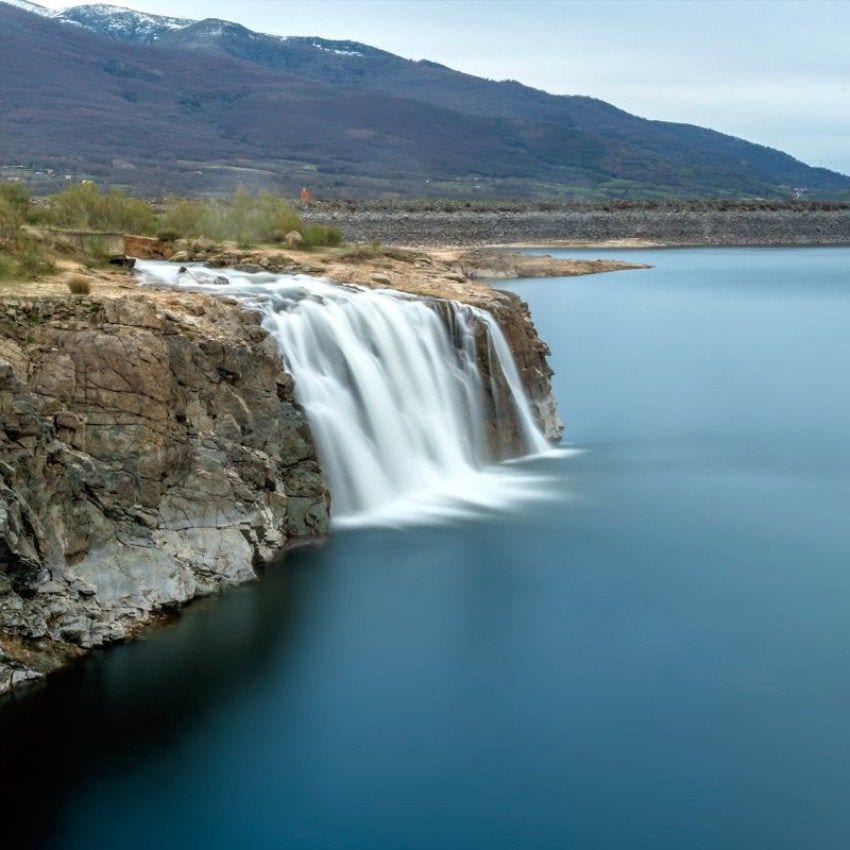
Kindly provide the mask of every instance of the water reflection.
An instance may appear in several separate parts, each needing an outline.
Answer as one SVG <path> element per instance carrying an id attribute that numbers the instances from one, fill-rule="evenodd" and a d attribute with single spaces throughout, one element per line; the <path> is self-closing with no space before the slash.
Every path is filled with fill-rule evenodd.
<path id="1" fill-rule="evenodd" d="M 16 847 L 41 846 L 53 829 L 68 797 L 87 778 L 125 771 L 141 758 L 155 758 L 158 752 L 170 750 L 193 726 L 204 723 L 206 713 L 226 710 L 227 703 L 266 675 L 273 660 L 280 672 L 309 602 L 310 587 L 303 582 L 303 571 L 315 553 L 307 548 L 293 551 L 268 568 L 259 593 L 255 587 L 238 588 L 194 604 L 176 621 L 125 645 L 95 652 L 91 658 L 51 677 L 48 686 L 0 700 L 0 731 L 2 742 L 0 809 L 3 823 L 22 827 Z M 321 570 L 311 570 L 311 587 L 321 580 Z"/>

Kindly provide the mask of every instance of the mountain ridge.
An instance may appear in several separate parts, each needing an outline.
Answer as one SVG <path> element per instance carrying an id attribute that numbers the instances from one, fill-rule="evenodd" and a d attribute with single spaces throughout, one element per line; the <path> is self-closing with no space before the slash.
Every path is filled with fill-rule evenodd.
<path id="1" fill-rule="evenodd" d="M 1 6 L 0 48 L 8 57 L 0 105 L 4 111 L 0 161 L 13 164 L 16 159 L 120 183 L 153 193 L 169 186 L 192 194 L 225 191 L 237 182 L 290 190 L 305 182 L 327 194 L 445 194 L 579 197 L 788 196 L 840 197 L 850 193 L 850 177 L 804 164 L 780 151 L 700 127 L 640 118 L 594 98 L 551 94 L 511 81 L 487 81 L 426 60 L 412 61 L 356 41 L 259 34 L 241 25 L 217 19 L 200 20 L 152 15 L 101 3 L 53 12 L 20 0 Z M 42 70 L 46 65 L 66 84 L 71 97 L 59 98 Z M 137 145 L 121 125 L 129 123 L 139 131 Z M 175 139 L 162 120 L 167 114 L 174 118 Z M 131 110 L 149 109 L 147 125 Z M 186 132 L 197 136 L 182 148 L 179 140 Z M 171 160 L 171 179 L 162 160 Z M 54 112 L 61 100 L 64 116 Z"/>

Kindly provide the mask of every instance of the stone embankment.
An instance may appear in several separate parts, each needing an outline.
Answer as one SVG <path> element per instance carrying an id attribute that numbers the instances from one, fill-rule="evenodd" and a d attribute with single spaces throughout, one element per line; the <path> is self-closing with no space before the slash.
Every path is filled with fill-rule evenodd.
<path id="1" fill-rule="evenodd" d="M 370 209 L 336 210 L 319 207 L 302 210 L 302 216 L 307 223 L 336 225 L 348 239 L 366 242 L 375 239 L 387 244 L 420 245 L 566 244 L 575 246 L 607 243 L 665 245 L 850 245 L 850 209 L 690 209 L 662 206 L 656 209 L 622 209 L 486 210 L 456 211 Z"/>

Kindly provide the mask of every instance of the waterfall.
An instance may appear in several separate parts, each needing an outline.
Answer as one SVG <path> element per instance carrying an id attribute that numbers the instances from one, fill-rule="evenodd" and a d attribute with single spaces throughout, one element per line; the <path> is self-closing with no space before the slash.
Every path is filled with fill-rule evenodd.
<path id="1" fill-rule="evenodd" d="M 206 289 L 238 298 L 263 312 L 263 326 L 275 338 L 311 427 L 319 458 L 331 491 L 335 520 L 375 516 L 397 503 L 445 488 L 446 482 L 462 482 L 493 462 L 489 429 L 509 426 L 488 414 L 489 401 L 506 393 L 513 439 L 521 454 L 540 453 L 549 447 L 534 420 L 520 376 L 499 325 L 488 311 L 454 302 L 434 302 L 390 290 L 371 290 L 302 275 L 248 274 L 226 270 L 228 285 L 214 284 L 217 272 L 193 266 L 181 274 L 173 263 L 139 261 L 137 268 L 146 278 L 172 285 Z M 479 364 L 486 357 L 488 387 Z"/>

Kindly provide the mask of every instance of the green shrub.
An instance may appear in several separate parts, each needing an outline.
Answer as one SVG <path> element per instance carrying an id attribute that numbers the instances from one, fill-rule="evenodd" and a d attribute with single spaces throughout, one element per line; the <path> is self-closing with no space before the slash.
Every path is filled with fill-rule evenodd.
<path id="1" fill-rule="evenodd" d="M 157 239 L 163 242 L 173 242 L 183 237 L 183 234 L 173 229 L 161 229 L 156 232 Z"/>
<path id="2" fill-rule="evenodd" d="M 279 243 L 284 241 L 286 234 L 301 229 L 301 221 L 297 212 L 281 198 L 264 192 L 257 199 L 257 213 L 259 229 L 259 236 L 262 241 Z"/>
<path id="3" fill-rule="evenodd" d="M 193 201 L 171 197 L 167 200 L 165 209 L 159 218 L 158 227 L 160 232 L 175 234 L 172 239 L 195 237 L 202 235 L 204 231 L 204 222 L 207 212 L 203 205 Z M 159 239 L 166 239 L 158 232 Z"/>
<path id="4" fill-rule="evenodd" d="M 45 252 L 42 246 L 36 241 L 32 239 L 19 239 L 15 251 L 15 259 L 19 276 L 29 279 L 33 279 L 56 272 L 55 263 Z"/>
<path id="5" fill-rule="evenodd" d="M 111 255 L 106 242 L 100 239 L 90 239 L 89 237 L 84 264 L 89 268 L 97 268 L 107 265 Z"/>
<path id="6" fill-rule="evenodd" d="M 150 205 L 142 199 L 130 197 L 120 189 L 111 189 L 103 193 L 91 181 L 68 186 L 62 193 L 50 197 L 46 217 L 47 223 L 62 228 L 109 231 L 127 233 L 150 234 L 155 230 L 156 217 Z"/>
<path id="7" fill-rule="evenodd" d="M 278 243 L 283 241 L 287 233 L 301 228 L 300 218 L 295 210 L 283 199 L 268 192 L 262 192 L 255 197 L 240 186 L 230 200 L 207 210 L 202 221 L 204 234 L 216 240 L 233 239 L 242 248 L 250 247 L 259 242 Z"/>
<path id="8" fill-rule="evenodd" d="M 5 182 L 0 184 L 0 238 L 8 239 L 13 238 L 17 235 L 19 229 L 28 219 L 31 207 L 30 192 L 24 184 L 17 182 Z"/>
<path id="9" fill-rule="evenodd" d="M 16 265 L 13 258 L 9 254 L 5 252 L 0 252 L 0 281 L 5 281 L 16 277 Z"/>
<path id="10" fill-rule="evenodd" d="M 45 252 L 40 243 L 31 238 L 19 238 L 15 241 L 10 243 L 4 250 L 0 251 L 0 280 L 29 279 L 35 279 L 45 275 L 54 273 L 56 269 L 54 262 Z"/>
<path id="11" fill-rule="evenodd" d="M 325 225 L 309 225 L 302 230 L 303 246 L 308 247 L 339 246 L 343 240 L 342 232 L 337 228 Z"/>

